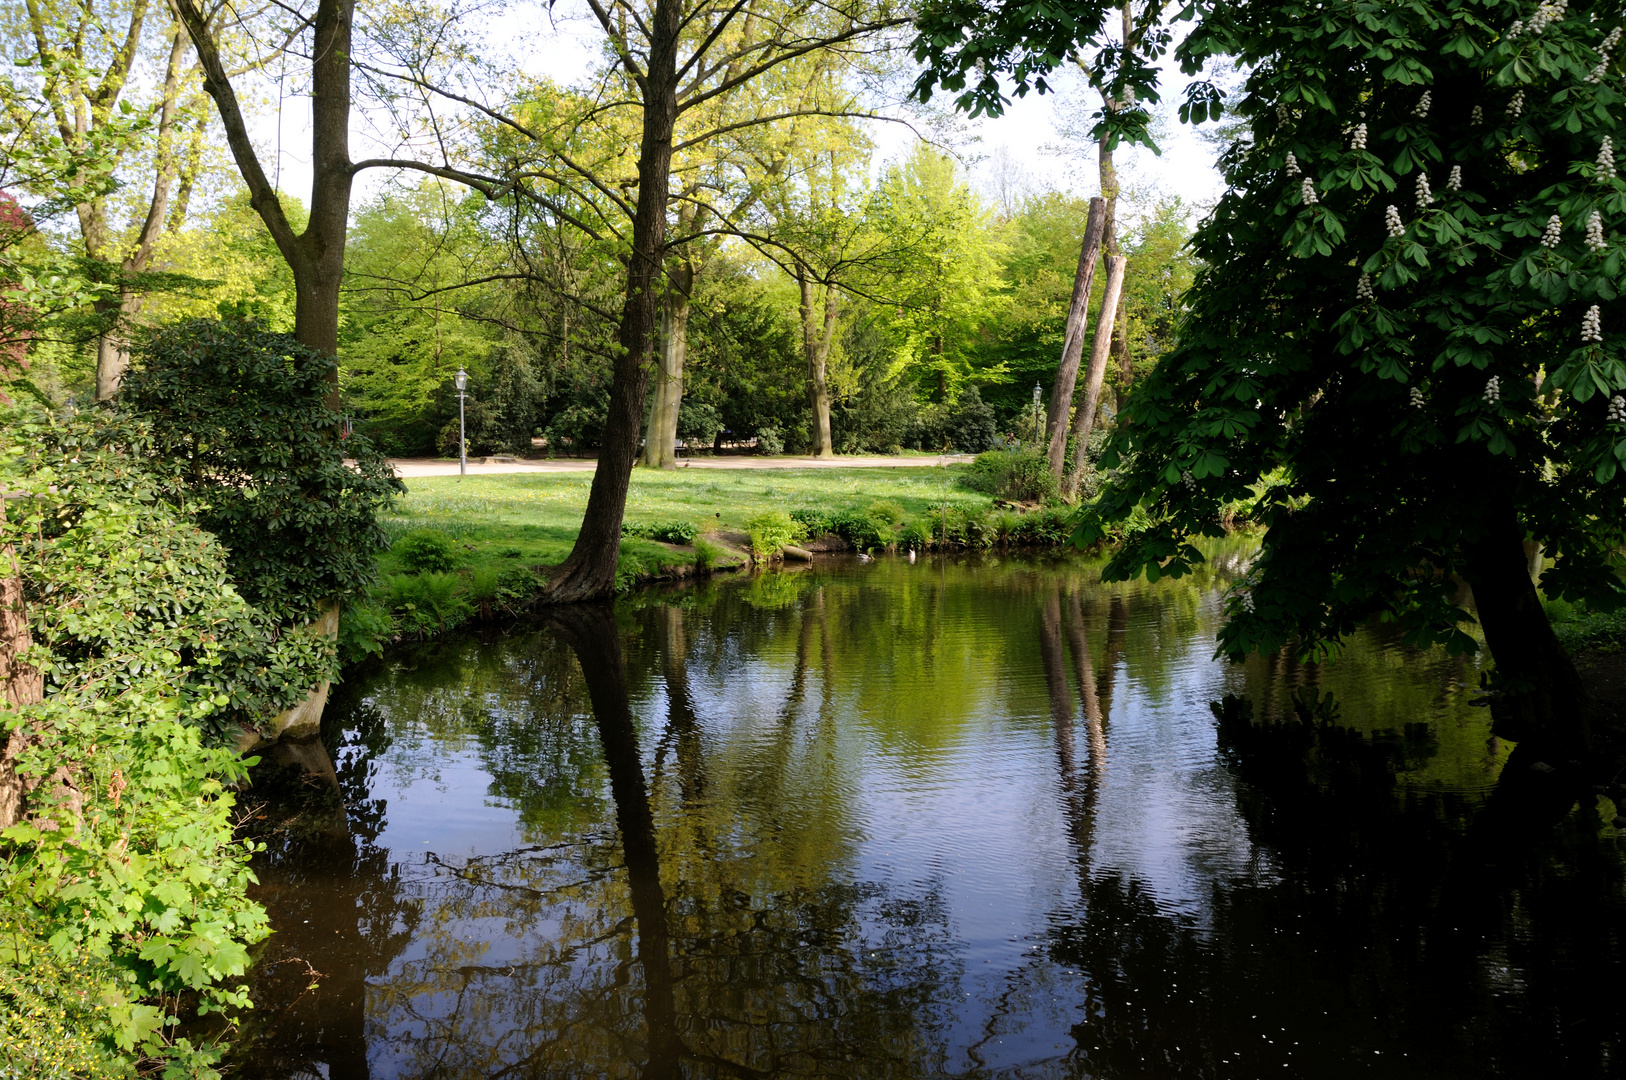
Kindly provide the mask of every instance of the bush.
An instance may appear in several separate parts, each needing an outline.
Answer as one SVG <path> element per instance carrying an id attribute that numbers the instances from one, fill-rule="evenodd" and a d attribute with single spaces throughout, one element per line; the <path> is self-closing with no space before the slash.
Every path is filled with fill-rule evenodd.
<path id="1" fill-rule="evenodd" d="M 770 427 L 763 427 L 757 433 L 757 449 L 760 454 L 767 456 L 775 456 L 783 454 L 785 449 L 785 442 L 777 428 Z"/>
<path id="2" fill-rule="evenodd" d="M 225 550 L 167 507 L 127 440 L 129 425 L 46 417 L 10 408 L 0 414 L 0 488 L 29 497 L 10 501 L 0 540 L 29 552 L 20 567 L 32 646 L 26 660 L 47 674 L 43 700 L 18 707 L 0 696 L 0 741 L 18 749 L 5 768 L 24 780 L 24 814 L 0 839 L 0 1035 L 7 1075 L 131 1076 L 137 1065 L 176 1076 L 213 1077 L 219 1048 L 194 1045 L 174 1030 L 183 1013 L 229 1013 L 247 1006 L 247 948 L 268 934 L 266 915 L 247 895 L 249 846 L 234 839 L 230 786 L 246 778 L 246 766 L 229 748 L 208 749 L 202 736 L 228 733 L 218 718 L 240 708 L 239 689 L 260 708 L 278 705 L 277 688 L 298 696 L 331 665 L 332 645 L 308 635 L 277 635 L 227 581 Z"/>
<path id="3" fill-rule="evenodd" d="M 664 523 L 646 524 L 635 524 L 623 522 L 622 534 L 626 536 L 636 536 L 676 545 L 690 545 L 700 533 L 699 527 L 692 522 L 684 521 L 673 521 Z"/>
<path id="4" fill-rule="evenodd" d="M 782 511 L 769 511 L 751 519 L 747 524 L 747 531 L 754 555 L 758 558 L 767 558 L 779 553 L 785 545 L 793 543 L 803 535 L 799 526 L 788 514 Z"/>
<path id="5" fill-rule="evenodd" d="M 444 533 L 433 530 L 421 529 L 407 533 L 396 542 L 394 549 L 399 555 L 404 566 L 413 572 L 449 572 L 461 564 L 462 558 L 455 542 Z"/>
<path id="6" fill-rule="evenodd" d="M 724 549 L 703 539 L 697 539 L 694 544 L 695 550 L 695 561 L 694 565 L 697 572 L 702 573 L 709 572 L 717 563 L 719 559 L 724 553 Z"/>
<path id="7" fill-rule="evenodd" d="M 169 498 L 226 547 L 231 577 L 246 600 L 283 620 L 309 621 L 320 601 L 345 598 L 362 593 L 375 575 L 375 556 L 386 544 L 376 516 L 404 488 L 381 453 L 361 434 L 344 435 L 343 418 L 326 405 L 336 360 L 252 321 L 195 319 L 152 332 L 138 343 L 117 401 L 119 412 L 143 420 L 149 430 L 148 466 L 166 471 Z"/>
<path id="8" fill-rule="evenodd" d="M 462 580 L 454 574 L 439 572 L 428 572 L 421 574 L 394 574 L 385 579 L 382 592 L 385 602 L 396 616 L 403 632 L 418 634 L 443 631 L 456 627 L 467 619 L 472 610 L 463 595 L 464 591 Z"/>
<path id="9" fill-rule="evenodd" d="M 1000 438 L 994 410 L 983 402 L 977 387 L 971 386 L 963 391 L 954 409 L 947 417 L 946 435 L 955 448 L 964 453 L 981 454 L 999 445 Z"/>
<path id="10" fill-rule="evenodd" d="M 1012 501 L 1042 501 L 1057 496 L 1058 486 L 1045 456 L 1033 451 L 1016 451 L 995 450 L 982 453 L 956 479 L 962 487 Z"/>
<path id="11" fill-rule="evenodd" d="M 814 537 L 826 535 L 832 532 L 832 517 L 827 511 L 803 508 L 790 511 L 790 517 L 801 528 L 803 536 Z"/>
<path id="12" fill-rule="evenodd" d="M 338 645 L 340 661 L 346 665 L 357 663 L 372 655 L 382 655 L 385 643 L 394 635 L 394 622 L 387 608 L 370 600 L 347 604 L 341 612 Z"/>

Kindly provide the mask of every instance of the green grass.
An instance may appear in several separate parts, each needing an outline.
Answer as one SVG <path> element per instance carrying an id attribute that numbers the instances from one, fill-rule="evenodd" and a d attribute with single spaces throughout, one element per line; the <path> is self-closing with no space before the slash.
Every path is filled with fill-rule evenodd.
<path id="1" fill-rule="evenodd" d="M 753 470 L 636 470 L 632 476 L 626 519 L 631 524 L 653 524 L 688 519 L 706 530 L 745 531 L 747 521 L 767 511 L 862 509 L 879 499 L 899 503 L 910 516 L 924 514 L 943 503 L 986 511 L 992 499 L 955 486 L 953 480 L 965 466 L 944 467 Z M 460 477 L 422 477 L 407 480 L 408 493 L 381 522 L 393 540 L 416 528 L 436 529 L 451 536 L 465 554 L 467 567 L 555 564 L 563 560 L 574 543 L 593 477 L 588 472 Z M 652 541 L 629 538 L 622 541 L 623 563 L 651 567 L 689 560 Z M 395 553 L 380 560 L 385 573 L 401 571 Z"/>

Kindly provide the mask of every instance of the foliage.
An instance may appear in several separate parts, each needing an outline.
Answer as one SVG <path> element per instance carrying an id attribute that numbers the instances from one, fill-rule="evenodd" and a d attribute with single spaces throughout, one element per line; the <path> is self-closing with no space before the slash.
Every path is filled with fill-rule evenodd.
<path id="1" fill-rule="evenodd" d="M 758 430 L 756 434 L 758 453 L 767 456 L 775 456 L 785 453 L 785 444 L 778 429 L 771 427 L 765 427 Z"/>
<path id="2" fill-rule="evenodd" d="M 446 572 L 455 569 L 462 561 L 460 553 L 455 542 L 443 532 L 427 529 L 417 529 L 405 534 L 392 545 L 403 565 L 413 572 Z"/>
<path id="3" fill-rule="evenodd" d="M 1626 389 L 1619 327 L 1600 315 L 1625 285 L 1617 223 L 1626 206 L 1609 147 L 1620 138 L 1620 77 L 1606 38 L 1613 23 L 1559 7 L 1544 30 L 1520 33 L 1521 6 L 1498 3 L 1476 8 L 1431 3 L 1382 10 L 1328 9 L 1306 25 L 1291 6 L 1215 4 L 1184 46 L 1193 61 L 1226 50 L 1251 72 L 1242 104 L 1247 136 L 1223 158 L 1229 190 L 1193 242 L 1206 264 L 1189 296 L 1181 343 L 1134 393 L 1104 465 L 1138 454 L 1100 501 L 1104 521 L 1120 520 L 1143 504 L 1153 520 L 1110 565 L 1110 576 L 1182 574 L 1198 559 L 1185 537 L 1215 531 L 1219 508 L 1282 469 L 1264 496 L 1265 552 L 1253 577 L 1232 596 L 1222 646 L 1233 655 L 1298 639 L 1306 649 L 1335 640 L 1372 616 L 1399 621 L 1410 642 L 1471 647 L 1451 584 L 1469 549 L 1503 515 L 1558 555 L 1543 581 L 1550 594 L 1610 606 L 1623 594 L 1613 567 L 1623 537 L 1620 463 L 1626 460 L 1626 418 L 1613 404 Z"/>
<path id="4" fill-rule="evenodd" d="M 310 687 L 334 671 L 333 644 L 306 627 L 287 628 L 241 599 L 227 571 L 228 555 L 214 538 L 182 519 L 162 500 L 160 484 L 149 474 L 152 447 L 142 427 L 101 414 L 61 419 L 14 407 L 1 413 L 5 429 L 0 473 L 5 489 L 33 497 L 9 501 L 5 530 L 24 554 L 22 579 L 36 642 L 51 650 L 53 661 L 46 678 L 53 691 L 81 683 L 101 685 L 106 692 L 126 693 L 153 664 L 177 674 L 176 691 L 188 700 L 213 702 L 199 717 L 210 740 L 230 739 L 242 726 L 254 727 L 302 699 Z"/>
<path id="5" fill-rule="evenodd" d="M 363 601 L 354 601 L 346 606 L 342 614 L 337 645 L 339 660 L 345 666 L 358 663 L 372 656 L 381 656 L 385 645 L 395 634 L 394 622 L 387 607 L 370 599 Z"/>
<path id="6" fill-rule="evenodd" d="M 236 983 L 247 963 L 247 948 L 268 932 L 263 911 L 247 898 L 249 847 L 234 840 L 230 785 L 243 781 L 247 767 L 229 748 L 207 748 L 203 741 L 296 700 L 332 666 L 332 644 L 311 633 L 283 633 L 239 597 L 228 580 L 221 546 L 170 510 L 143 469 L 148 449 L 139 429 L 103 417 L 55 419 L 11 408 L 4 413 L 0 484 L 12 494 L 0 541 L 19 550 L 35 665 L 45 674 L 45 699 L 20 708 L 0 704 L 0 728 L 25 740 L 16 768 L 30 789 L 27 818 L 0 834 L 0 956 L 0 1030 L 10 1034 L 72 1023 L 72 1036 L 36 1045 L 33 1075 L 125 1075 L 138 1058 L 169 1062 L 176 1075 L 210 1076 L 217 1051 L 176 1036 L 174 1025 L 181 1012 L 228 1013 L 248 1006 L 246 989 Z"/>
<path id="7" fill-rule="evenodd" d="M 768 558 L 778 553 L 788 544 L 793 543 L 803 535 L 800 526 L 786 512 L 775 510 L 758 515 L 746 523 L 746 528 L 754 555 L 759 558 Z"/>
<path id="8" fill-rule="evenodd" d="M 1057 482 L 1044 455 L 1030 450 L 992 450 L 978 455 L 967 469 L 959 475 L 958 482 L 969 489 L 1012 501 L 1042 501 L 1057 494 Z"/>
<path id="9" fill-rule="evenodd" d="M 700 528 L 692 522 L 680 520 L 645 524 L 623 523 L 622 529 L 623 535 L 646 537 L 664 543 L 679 545 L 690 545 L 700 534 Z"/>
<path id="10" fill-rule="evenodd" d="M 1617 649 L 1626 644 L 1626 610 L 1595 612 L 1589 610 L 1584 603 L 1573 604 L 1561 599 L 1551 599 L 1544 604 L 1545 611 L 1562 646 L 1571 654 L 1604 649 Z"/>
<path id="11" fill-rule="evenodd" d="M 375 517 L 402 488 L 387 461 L 363 435 L 343 436 L 343 420 L 326 406 L 334 360 L 249 320 L 192 320 L 151 333 L 141 343 L 119 399 L 120 409 L 149 423 L 155 461 L 171 470 L 175 498 L 227 547 L 232 577 L 248 601 L 283 618 L 308 619 L 319 601 L 356 595 L 373 576 L 374 554 L 385 545 Z"/>

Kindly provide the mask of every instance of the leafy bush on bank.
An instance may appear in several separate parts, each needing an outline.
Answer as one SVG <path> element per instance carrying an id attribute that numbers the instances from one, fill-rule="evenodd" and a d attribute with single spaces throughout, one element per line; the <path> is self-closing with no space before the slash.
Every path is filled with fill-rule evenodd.
<path id="1" fill-rule="evenodd" d="M 967 469 L 958 477 L 958 483 L 969 489 L 1010 501 L 1039 502 L 1056 497 L 1058 485 L 1045 456 L 1032 450 L 991 450 L 978 455 Z"/>
<path id="2" fill-rule="evenodd" d="M 207 745 L 230 735 L 236 723 L 291 704 L 334 668 L 333 645 L 315 634 L 288 629 L 241 598 L 229 579 L 225 549 L 173 510 L 146 469 L 142 428 L 102 417 L 58 419 L 9 407 L 0 412 L 0 487 L 9 493 L 0 541 L 18 553 L 0 572 L 18 572 L 33 643 L 23 659 L 42 674 L 43 699 L 14 707 L 0 695 L 0 725 L 8 742 L 0 780 L 23 797 L 21 812 L 0 838 L 0 955 L 0 1045 L 7 1071 L 22 1075 L 129 1076 L 141 1062 L 168 1065 L 169 1075 L 212 1076 L 218 1048 L 193 1044 L 174 1031 L 183 1013 L 228 1013 L 249 1006 L 242 976 L 249 946 L 267 934 L 265 912 L 247 898 L 249 846 L 234 838 L 232 785 L 247 773 L 231 750 Z M 38 1031 L 63 1033 L 43 1041 L 23 1037 Z"/>

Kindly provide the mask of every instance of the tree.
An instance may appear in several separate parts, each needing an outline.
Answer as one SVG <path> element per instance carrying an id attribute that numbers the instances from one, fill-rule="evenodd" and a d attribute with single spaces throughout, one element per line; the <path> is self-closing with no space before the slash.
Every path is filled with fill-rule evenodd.
<path id="1" fill-rule="evenodd" d="M 198 68 L 189 58 L 185 31 L 173 17 L 158 22 L 148 0 L 130 0 L 100 11 L 84 0 L 38 0 L 16 10 L 3 26 L 8 43 L 37 73 L 37 97 L 49 107 L 35 110 L 28 94 L 0 93 L 9 123 L 37 155 L 57 145 L 80 153 L 113 151 L 104 165 L 126 183 L 141 165 L 150 179 L 142 195 L 131 200 L 128 224 L 115 220 L 121 208 L 115 186 L 98 186 L 83 190 L 74 205 L 83 253 L 102 287 L 94 301 L 98 334 L 96 397 L 105 399 L 116 392 L 128 363 L 127 324 L 143 307 L 141 276 L 150 268 L 159 239 L 185 221 L 190 194 L 201 166 L 206 119 L 197 90 Z M 133 129 L 130 120 L 138 115 L 149 122 Z M 143 106 L 131 100 L 147 97 Z"/>
<path id="2" fill-rule="evenodd" d="M 1600 713 L 1553 634 L 1527 567 L 1525 544 L 1538 542 L 1556 560 L 1540 582 L 1547 594 L 1604 606 L 1626 600 L 1620 577 L 1626 450 L 1626 330 L 1604 312 L 1626 284 L 1626 247 L 1615 227 L 1626 212 L 1626 190 L 1613 159 L 1622 94 L 1612 21 L 1547 3 L 1530 18 L 1516 4 L 1319 8 L 1312 17 L 1293 4 L 1214 4 L 1183 47 L 1188 65 L 1225 50 L 1251 71 L 1241 109 L 1248 127 L 1222 158 L 1229 189 L 1193 241 L 1202 262 L 1175 347 L 1131 394 L 1104 463 L 1121 471 L 1078 537 L 1087 542 L 1140 505 L 1150 516 L 1104 571 L 1108 578 L 1181 576 L 1202 558 L 1187 538 L 1216 532 L 1221 502 L 1254 497 L 1267 530 L 1260 559 L 1230 595 L 1220 648 L 1231 656 L 1286 648 L 1321 656 L 1368 619 L 1393 621 L 1413 644 L 1473 649 L 1455 579 L 1466 580 L 1497 671 L 1490 687 L 1497 730 L 1530 755 L 1576 756 L 1589 747 Z"/>

